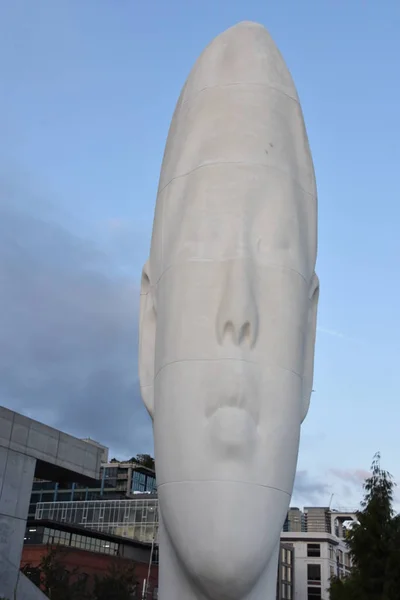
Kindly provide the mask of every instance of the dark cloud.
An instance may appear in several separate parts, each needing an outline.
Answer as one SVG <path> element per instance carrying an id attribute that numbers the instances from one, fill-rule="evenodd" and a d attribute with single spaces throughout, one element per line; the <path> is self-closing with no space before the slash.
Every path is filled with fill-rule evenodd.
<path id="1" fill-rule="evenodd" d="M 131 278 L 121 275 L 109 256 L 89 240 L 83 239 L 58 223 L 46 217 L 40 202 L 22 200 L 13 187 L 0 182 L 0 403 L 6 406 L 80 437 L 91 437 L 111 447 L 113 452 L 123 456 L 152 450 L 150 421 L 140 401 L 137 377 L 137 336 L 138 290 Z"/>
<path id="2" fill-rule="evenodd" d="M 327 506 L 329 503 L 331 493 L 331 489 L 329 484 L 317 478 L 310 475 L 306 469 L 297 471 L 294 487 L 292 504 L 298 504 L 299 506 L 314 505 Z"/>

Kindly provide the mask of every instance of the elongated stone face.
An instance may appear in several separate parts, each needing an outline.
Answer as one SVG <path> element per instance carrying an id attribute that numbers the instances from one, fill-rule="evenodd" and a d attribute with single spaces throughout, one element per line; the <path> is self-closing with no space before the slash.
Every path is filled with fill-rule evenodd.
<path id="1" fill-rule="evenodd" d="M 255 23 L 241 23 L 217 37 L 200 56 L 183 88 L 171 124 L 160 178 L 150 257 L 143 274 L 140 333 L 140 377 L 143 398 L 154 420 L 157 479 L 164 528 L 182 564 L 208 597 L 240 598 L 239 587 L 256 585 L 276 546 L 292 491 L 298 453 L 300 426 L 307 412 L 312 384 L 318 286 L 315 271 L 317 236 L 317 199 L 313 166 L 299 100 L 288 69 L 267 31 Z M 212 493 L 213 501 L 204 505 L 204 496 Z"/>

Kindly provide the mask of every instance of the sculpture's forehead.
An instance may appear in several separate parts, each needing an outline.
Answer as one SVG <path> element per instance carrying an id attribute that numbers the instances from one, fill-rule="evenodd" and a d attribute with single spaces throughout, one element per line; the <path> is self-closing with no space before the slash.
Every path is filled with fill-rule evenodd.
<path id="1" fill-rule="evenodd" d="M 196 170 L 189 175 L 175 180 L 159 196 L 161 210 L 157 211 L 154 224 L 152 250 L 152 264 L 157 266 L 157 272 L 153 274 L 157 280 L 170 267 L 189 261 L 209 261 L 215 263 L 237 258 L 250 257 L 259 265 L 273 264 L 296 271 L 308 279 L 311 275 L 315 266 L 316 240 L 316 215 L 312 208 L 315 199 L 300 188 L 298 184 L 280 172 L 270 171 L 261 166 L 218 164 Z"/>
<path id="2" fill-rule="evenodd" d="M 225 87 L 217 87 L 204 90 L 179 106 L 173 118 L 166 146 L 159 184 L 159 194 L 175 179 L 186 176 L 194 170 L 214 163 L 259 165 L 273 171 L 281 171 L 289 178 L 297 182 L 301 189 L 316 197 L 316 188 L 313 164 L 301 109 L 298 102 L 276 90 L 265 86 L 252 85 L 248 86 L 234 85 Z"/>
<path id="3" fill-rule="evenodd" d="M 316 189 L 313 165 L 301 110 L 290 74 L 265 28 L 251 24 L 243 24 L 219 36 L 204 52 L 193 69 L 179 99 L 170 128 L 161 172 L 152 242 L 152 263 L 158 278 L 166 268 L 185 260 L 224 260 L 230 252 L 239 254 L 257 246 L 265 251 L 256 256 L 269 256 L 271 260 L 308 274 L 314 268 L 316 249 Z"/>
<path id="4" fill-rule="evenodd" d="M 173 116 L 166 146 L 160 179 L 159 191 L 163 189 L 172 179 L 182 176 L 193 169 L 210 162 L 243 162 L 261 164 L 290 171 L 290 176 L 298 179 L 301 187 L 315 195 L 315 183 L 313 166 L 302 113 L 294 83 L 281 55 L 265 28 L 251 23 L 243 23 L 221 34 L 207 47 L 195 64 L 182 91 Z"/>

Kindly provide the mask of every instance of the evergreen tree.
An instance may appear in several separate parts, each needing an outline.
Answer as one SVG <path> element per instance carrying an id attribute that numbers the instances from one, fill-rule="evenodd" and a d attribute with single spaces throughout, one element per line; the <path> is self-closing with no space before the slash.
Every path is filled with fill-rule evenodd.
<path id="1" fill-rule="evenodd" d="M 394 483 L 390 474 L 382 469 L 380 463 L 380 455 L 376 454 L 373 460 L 370 477 L 364 482 L 364 498 L 361 504 L 361 510 L 357 512 L 357 523 L 350 529 L 347 540 L 353 566 L 351 575 L 342 581 L 336 577 L 331 579 L 330 594 L 330 600 L 400 600 L 400 518 L 395 515 L 393 508 L 393 497 Z"/>

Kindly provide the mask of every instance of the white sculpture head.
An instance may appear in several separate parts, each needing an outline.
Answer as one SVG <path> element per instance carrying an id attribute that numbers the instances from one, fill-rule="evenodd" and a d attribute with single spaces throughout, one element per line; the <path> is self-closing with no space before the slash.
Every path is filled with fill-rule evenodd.
<path id="1" fill-rule="evenodd" d="M 171 124 L 160 177 L 150 256 L 143 270 L 140 321 L 139 375 L 143 400 L 154 421 L 155 451 L 158 489 L 163 526 L 170 546 L 187 577 L 205 598 L 246 598 L 274 556 L 293 488 L 301 424 L 307 413 L 312 389 L 318 291 L 318 280 L 315 274 L 317 239 L 317 198 L 313 164 L 296 89 L 283 60 L 266 29 L 254 23 L 241 23 L 217 37 L 198 59 L 182 91 Z"/>

